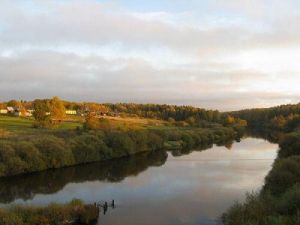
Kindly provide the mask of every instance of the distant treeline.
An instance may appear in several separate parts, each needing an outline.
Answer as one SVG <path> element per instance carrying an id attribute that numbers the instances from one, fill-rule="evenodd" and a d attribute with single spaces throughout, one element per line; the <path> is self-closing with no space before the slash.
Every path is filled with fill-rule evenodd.
<path id="1" fill-rule="evenodd" d="M 184 106 L 152 104 L 119 103 L 114 104 L 110 103 L 102 103 L 104 104 L 97 103 L 85 102 L 81 103 L 65 101 L 61 100 L 66 110 L 75 110 L 79 112 L 90 111 L 100 112 L 104 114 L 115 114 L 115 113 L 148 118 L 154 118 L 158 119 L 167 120 L 184 121 L 189 120 L 193 122 L 205 121 L 225 124 L 227 119 L 227 114 L 222 113 L 217 110 L 206 110 L 206 109 L 189 106 Z M 6 102 L 0 103 L 0 108 L 4 108 L 8 106 L 20 108 L 34 109 L 36 103 L 40 101 L 49 102 L 59 98 L 55 97 L 51 99 L 39 99 L 32 101 L 21 101 L 13 100 Z"/>
<path id="2" fill-rule="evenodd" d="M 257 129 L 267 136 L 275 136 L 279 134 L 280 137 L 271 139 L 279 141 L 280 150 L 271 170 L 265 179 L 265 183 L 261 192 L 257 193 L 248 194 L 244 204 L 237 203 L 230 208 L 222 217 L 225 225 L 257 224 L 258 225 L 293 225 L 300 224 L 300 122 L 299 118 L 300 110 L 300 104 L 295 105 L 288 105 L 264 109 L 245 110 L 233 113 L 234 115 L 247 120 L 250 127 L 255 130 Z M 275 132 L 274 135 L 269 134 Z"/>
<path id="3" fill-rule="evenodd" d="M 292 104 L 262 109 L 250 109 L 233 112 L 229 113 L 233 116 L 247 121 L 249 127 L 256 129 L 270 129 L 279 131 L 290 132 L 294 130 L 300 126 L 300 103 L 292 105 Z"/>
<path id="4" fill-rule="evenodd" d="M 14 175 L 70 166 L 99 161 L 129 156 L 139 153 L 163 150 L 175 150 L 196 148 L 214 143 L 221 144 L 232 140 L 238 136 L 237 132 L 233 128 L 220 127 L 205 129 L 179 129 L 157 130 L 136 130 L 122 131 L 118 130 L 74 131 L 50 134 L 46 134 L 27 136 L 1 140 L 0 151 L 0 177 L 10 176 Z"/>

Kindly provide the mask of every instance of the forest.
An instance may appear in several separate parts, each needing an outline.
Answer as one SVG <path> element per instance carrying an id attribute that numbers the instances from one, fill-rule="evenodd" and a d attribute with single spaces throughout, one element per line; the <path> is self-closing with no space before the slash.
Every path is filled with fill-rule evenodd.
<path id="1" fill-rule="evenodd" d="M 256 193 L 248 193 L 245 203 L 236 203 L 222 216 L 222 220 L 225 225 L 238 225 L 242 224 L 249 225 L 255 224 L 260 225 L 293 225 L 300 224 L 300 118 L 300 104 L 294 105 L 284 105 L 276 107 L 264 109 L 256 109 L 233 112 L 231 114 L 240 118 L 247 120 L 250 131 L 265 134 L 266 139 L 271 137 L 271 141 L 278 142 L 280 148 L 278 152 L 277 158 L 274 163 L 271 170 L 265 179 L 265 183 L 261 191 Z"/>

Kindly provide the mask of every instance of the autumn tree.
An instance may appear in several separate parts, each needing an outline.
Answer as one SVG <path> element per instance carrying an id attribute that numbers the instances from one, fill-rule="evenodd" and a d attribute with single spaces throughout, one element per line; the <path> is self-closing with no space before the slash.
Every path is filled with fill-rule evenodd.
<path id="1" fill-rule="evenodd" d="M 99 129 L 100 125 L 100 122 L 98 118 L 92 113 L 88 113 L 86 116 L 84 124 L 84 129 L 89 130 L 94 130 Z"/>
<path id="2" fill-rule="evenodd" d="M 49 102 L 49 105 L 50 119 L 53 124 L 56 124 L 62 121 L 65 117 L 66 116 L 65 111 L 66 111 L 65 108 L 63 101 L 61 100 L 57 97 L 53 97 Z"/>
<path id="3" fill-rule="evenodd" d="M 6 104 L 5 103 L 1 103 L 0 101 L 0 109 L 6 109 Z"/>
<path id="4" fill-rule="evenodd" d="M 11 100 L 7 102 L 7 106 L 12 107 L 18 107 L 20 104 L 20 102 L 16 100 Z"/>
<path id="5" fill-rule="evenodd" d="M 37 127 L 46 127 L 50 125 L 50 124 L 49 105 L 47 101 L 48 100 L 44 100 L 36 99 L 38 100 L 34 100 L 33 105 L 33 116 L 35 120 L 36 121 L 34 125 Z"/>

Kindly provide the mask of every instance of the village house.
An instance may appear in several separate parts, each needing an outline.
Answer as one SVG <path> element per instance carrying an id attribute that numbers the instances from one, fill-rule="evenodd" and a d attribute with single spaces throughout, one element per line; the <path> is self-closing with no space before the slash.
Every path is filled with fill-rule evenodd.
<path id="1" fill-rule="evenodd" d="M 6 109 L 0 109 L 0 114 L 7 114 L 8 112 L 8 110 Z"/>
<path id="2" fill-rule="evenodd" d="M 77 115 L 77 111 L 75 110 L 66 110 L 65 113 L 67 115 Z"/>
<path id="3" fill-rule="evenodd" d="M 0 109 L 0 114 L 7 114 L 15 116 L 24 116 L 28 117 L 32 116 L 33 110 L 26 110 L 22 112 L 23 111 L 19 108 L 15 107 L 6 107 L 6 109 Z"/>
<path id="4" fill-rule="evenodd" d="M 16 107 L 8 107 L 5 109 L 0 109 L 0 114 L 8 114 L 16 116 L 23 116 L 29 117 L 33 116 L 33 114 L 34 110 L 32 109 L 25 110 L 25 114 L 23 115 L 21 109 L 20 109 Z M 65 113 L 67 115 L 76 115 L 79 113 L 75 110 L 66 110 Z M 50 112 L 47 112 L 46 115 L 50 115 Z"/>
<path id="5" fill-rule="evenodd" d="M 16 110 L 12 107 L 7 107 L 7 110 L 9 114 L 10 112 L 12 115 L 15 111 Z"/>

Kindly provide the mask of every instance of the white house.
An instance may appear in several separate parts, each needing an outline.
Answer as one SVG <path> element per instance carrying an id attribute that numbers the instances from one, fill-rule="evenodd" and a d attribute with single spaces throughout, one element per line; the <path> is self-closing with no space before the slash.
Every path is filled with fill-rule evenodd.
<path id="1" fill-rule="evenodd" d="M 65 111 L 66 115 L 77 115 L 77 111 L 75 110 L 67 110 Z"/>
<path id="2" fill-rule="evenodd" d="M 16 110 L 12 107 L 7 107 L 8 114 L 9 113 L 14 113 L 15 111 Z"/>
<path id="3" fill-rule="evenodd" d="M 0 109 L 0 114 L 7 114 L 8 112 L 8 110 L 6 109 Z"/>

